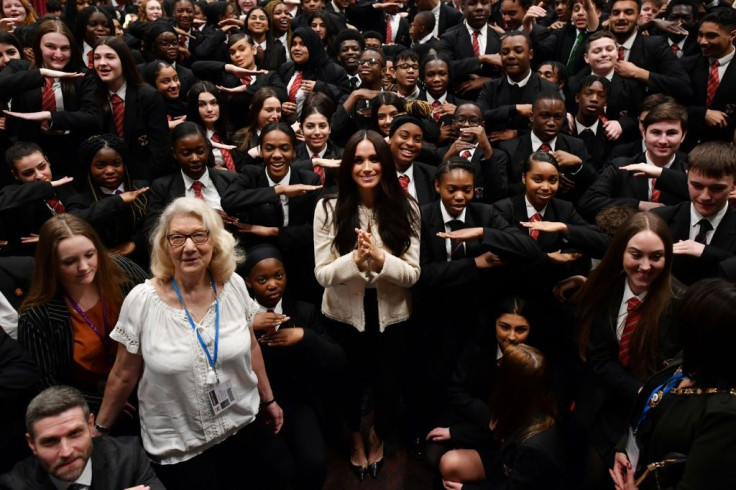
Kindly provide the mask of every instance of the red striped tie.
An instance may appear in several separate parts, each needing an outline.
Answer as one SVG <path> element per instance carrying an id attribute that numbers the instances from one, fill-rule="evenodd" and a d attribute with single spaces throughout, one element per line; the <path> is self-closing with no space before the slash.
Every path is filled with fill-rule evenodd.
<path id="1" fill-rule="evenodd" d="M 49 77 L 45 79 L 45 84 L 42 90 L 42 111 L 49 111 L 52 113 L 56 112 L 56 100 L 54 91 L 52 87 L 54 79 Z M 49 123 L 48 119 L 41 124 L 48 129 Z"/>
<path id="2" fill-rule="evenodd" d="M 628 366 L 630 363 L 630 342 L 641 315 L 639 309 L 641 302 L 638 298 L 633 297 L 627 301 L 627 315 L 619 346 L 619 351 L 618 356 L 619 360 L 624 366 Z"/>
<path id="3" fill-rule="evenodd" d="M 545 143 L 544 143 L 539 147 L 538 151 L 550 153 L 548 152 L 551 152 L 551 147 L 549 144 Z"/>
<path id="4" fill-rule="evenodd" d="M 221 153 L 226 166 L 228 170 L 235 172 L 236 168 L 231 154 L 229 150 L 220 148 L 219 150 Z M 215 133 L 213 133 L 211 140 L 216 143 L 222 143 L 222 139 Z"/>
<path id="5" fill-rule="evenodd" d="M 89 69 L 94 69 L 94 51 L 92 50 L 91 49 L 88 53 L 87 58 L 88 56 L 88 63 L 87 65 Z"/>
<path id="6" fill-rule="evenodd" d="M 651 196 L 650 201 L 652 202 L 659 203 L 660 201 L 661 191 L 655 188 L 656 186 L 657 179 L 653 178 L 651 183 L 652 187 Z"/>
<path id="7" fill-rule="evenodd" d="M 409 187 L 410 179 L 407 175 L 403 175 L 398 177 L 399 182 L 401 187 L 406 194 L 409 194 Z"/>
<path id="8" fill-rule="evenodd" d="M 386 15 L 386 26 L 385 33 L 386 35 L 385 44 L 391 44 L 392 42 L 393 36 L 392 32 L 391 19 L 390 15 Z"/>
<path id="9" fill-rule="evenodd" d="M 625 49 L 623 46 L 619 46 L 618 49 L 618 61 L 624 61 L 625 59 Z"/>
<path id="10" fill-rule="evenodd" d="M 295 104 L 296 100 L 296 96 L 298 91 L 301 87 L 303 78 L 303 71 L 297 71 L 294 80 L 290 89 L 289 90 L 289 101 Z"/>
<path id="11" fill-rule="evenodd" d="M 718 69 L 720 65 L 718 60 L 714 60 L 711 65 L 711 70 L 707 82 L 707 91 L 706 106 L 710 106 L 714 98 L 716 92 L 719 86 L 720 82 L 718 74 Z"/>
<path id="12" fill-rule="evenodd" d="M 204 201 L 205 199 L 203 195 L 202 190 L 204 188 L 204 184 L 198 180 L 193 182 L 192 187 L 193 190 L 196 198 L 200 199 Z"/>
<path id="13" fill-rule="evenodd" d="M 62 202 L 57 198 L 51 198 L 45 201 L 48 205 L 53 211 L 55 215 L 62 214 L 65 212 L 65 208 Z"/>
<path id="14" fill-rule="evenodd" d="M 539 234 L 539 230 L 535 229 L 529 229 L 529 234 L 532 239 L 536 241 L 538 238 Z M 541 216 L 539 213 L 535 213 L 529 220 L 531 222 L 537 222 L 541 221 Z"/>
<path id="15" fill-rule="evenodd" d="M 431 106 L 433 110 L 432 112 L 434 121 L 439 123 L 440 118 L 440 114 L 436 109 L 440 107 L 441 106 L 441 102 L 439 100 L 435 100 L 432 104 Z"/>
<path id="16" fill-rule="evenodd" d="M 110 97 L 112 108 L 113 119 L 115 126 L 117 134 L 120 138 L 124 138 L 124 119 L 125 105 L 123 100 L 120 96 L 116 94 L 112 94 Z"/>
<path id="17" fill-rule="evenodd" d="M 179 38 L 179 46 L 182 48 L 186 49 L 187 47 L 187 36 L 183 35 L 182 34 Z M 184 50 L 180 50 L 179 55 L 179 61 L 183 61 L 186 57 L 185 52 Z"/>
<path id="18" fill-rule="evenodd" d="M 243 85 L 250 86 L 252 82 L 252 76 L 248 74 L 247 74 L 240 78 L 240 80 Z"/>
<path id="19" fill-rule="evenodd" d="M 461 153 L 460 152 L 460 156 L 464 158 L 469 159 L 471 158 L 471 152 L 468 150 L 466 150 Z"/>
<path id="20" fill-rule="evenodd" d="M 322 184 L 324 184 L 325 180 L 325 169 L 318 165 L 313 165 L 313 170 L 319 177 Z M 311 155 L 313 160 L 319 158 L 319 154 L 314 153 L 316 154 Z"/>
<path id="21" fill-rule="evenodd" d="M 675 57 L 680 57 L 678 56 L 679 46 L 676 44 L 672 44 L 671 46 L 671 50 Z"/>
<path id="22" fill-rule="evenodd" d="M 475 30 L 472 34 L 472 45 L 474 56 L 476 57 L 480 56 L 480 47 L 478 37 L 480 32 L 476 31 Z"/>

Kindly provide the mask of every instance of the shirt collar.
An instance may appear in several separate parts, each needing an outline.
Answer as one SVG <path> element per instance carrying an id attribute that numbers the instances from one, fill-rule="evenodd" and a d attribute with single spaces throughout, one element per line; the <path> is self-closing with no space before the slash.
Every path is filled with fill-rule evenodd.
<path id="1" fill-rule="evenodd" d="M 433 98 L 427 91 L 426 94 L 427 102 L 431 104 L 435 102 L 436 101 L 440 102 L 441 104 L 445 102 L 446 100 L 447 95 L 447 91 L 437 99 Z"/>
<path id="2" fill-rule="evenodd" d="M 266 176 L 270 186 L 272 187 L 276 185 L 289 185 L 290 183 L 291 168 L 289 166 L 289 168 L 286 175 L 282 178 L 280 182 L 276 182 L 272 180 L 268 173 L 266 169 L 264 167 L 264 172 Z"/>
<path id="3" fill-rule="evenodd" d="M 484 26 L 479 29 L 475 29 L 468 24 L 467 21 L 464 21 L 464 24 L 470 35 L 472 40 L 472 35 L 474 31 L 480 32 L 479 33 L 479 37 L 486 38 L 487 34 L 488 25 L 484 23 Z"/>
<path id="4" fill-rule="evenodd" d="M 667 164 L 665 164 L 663 168 L 670 168 L 672 164 L 676 158 L 676 153 L 672 155 L 672 156 Z M 649 156 L 649 152 L 645 150 L 645 159 L 647 164 L 656 166 L 651 160 Z"/>
<path id="5" fill-rule="evenodd" d="M 715 231 L 727 212 L 728 206 L 727 202 L 722 209 L 710 217 L 706 217 L 701 214 L 697 211 L 691 202 L 690 209 L 690 219 L 691 227 L 698 226 L 698 222 L 702 219 L 705 219 L 709 221 L 711 225 L 713 230 Z"/>
<path id="6" fill-rule="evenodd" d="M 622 303 L 626 303 L 630 299 L 634 297 L 638 299 L 643 302 L 647 295 L 648 290 L 643 292 L 639 295 L 635 295 L 631 289 L 627 279 L 624 283 L 624 291 L 622 299 Z"/>
<path id="7" fill-rule="evenodd" d="M 115 195 L 118 190 L 122 192 L 126 192 L 125 191 L 124 183 L 121 183 L 121 184 L 118 188 L 114 189 L 109 189 L 105 187 L 100 186 L 99 188 L 102 193 L 104 194 L 111 195 Z"/>
<path id="8" fill-rule="evenodd" d="M 59 490 L 66 490 L 74 484 L 82 484 L 90 488 L 92 484 L 92 458 L 90 457 L 87 462 L 83 471 L 79 478 L 72 482 L 63 481 L 58 479 L 52 475 L 48 474 L 51 480 L 55 487 Z"/>
<path id="9" fill-rule="evenodd" d="M 420 45 L 421 44 L 424 44 L 428 42 L 432 39 L 433 35 L 434 34 L 430 32 L 428 35 L 418 41 Z"/>
<path id="10" fill-rule="evenodd" d="M 591 129 L 595 135 L 597 132 L 598 125 L 599 123 L 599 119 L 596 119 L 592 126 L 586 126 L 579 122 L 577 118 L 575 118 L 575 121 L 577 133 L 579 135 L 586 129 Z"/>
<path id="11" fill-rule="evenodd" d="M 736 53 L 736 49 L 732 49 L 730 53 L 721 58 L 718 59 L 719 63 L 720 66 L 724 66 L 728 64 L 732 59 Z M 709 60 L 711 63 L 715 60 L 711 58 Z"/>
<path id="12" fill-rule="evenodd" d="M 307 146 L 305 145 L 308 154 L 310 159 L 315 157 L 315 155 L 319 158 L 324 158 L 324 154 L 326 153 L 327 149 L 327 145 L 319 152 L 315 153 Z"/>
<path id="13" fill-rule="evenodd" d="M 282 307 L 283 296 L 273 308 L 272 308 L 274 313 L 281 314 L 283 314 L 283 305 Z M 267 312 L 269 308 L 266 307 L 258 303 L 259 309 L 258 307 L 258 312 Z"/>
<path id="14" fill-rule="evenodd" d="M 440 200 L 440 206 L 441 214 L 443 219 L 443 223 L 446 225 L 449 221 L 456 220 L 460 221 L 464 223 L 465 222 L 465 218 L 467 207 L 463 209 L 461 213 L 456 217 L 451 216 L 447 211 L 444 204 Z"/>
<path id="15" fill-rule="evenodd" d="M 544 206 L 544 208 L 538 211 L 536 209 L 529 201 L 527 196 L 525 194 L 524 198 L 527 212 L 527 216 L 530 220 L 534 214 L 538 213 L 543 218 L 545 214 L 547 205 Z"/>
<path id="16" fill-rule="evenodd" d="M 530 132 L 532 147 L 532 151 L 538 151 L 539 146 L 545 143 L 537 137 L 534 132 Z M 545 144 L 549 145 L 552 150 L 555 150 L 556 146 L 556 142 L 557 136 L 556 136 Z"/>
<path id="17" fill-rule="evenodd" d="M 622 44 L 616 44 L 619 46 L 623 46 L 627 52 L 630 51 L 633 44 L 638 34 L 636 31 Z"/>
<path id="18" fill-rule="evenodd" d="M 115 92 L 111 91 L 107 91 L 109 92 L 109 96 L 113 96 L 111 95 L 116 94 L 124 101 L 126 100 L 127 86 L 127 82 L 124 82 L 122 86 Z"/>
<path id="19" fill-rule="evenodd" d="M 532 71 L 531 68 L 527 76 L 519 82 L 516 82 L 512 81 L 507 75 L 507 82 L 511 85 L 517 85 L 520 87 L 525 87 L 532 75 Z"/>
<path id="20" fill-rule="evenodd" d="M 407 171 L 403 172 L 397 171 L 397 176 L 401 177 L 399 176 L 405 175 L 410 178 L 409 182 L 413 182 L 414 181 L 413 174 L 413 161 L 406 170 Z"/>
<path id="21" fill-rule="evenodd" d="M 210 169 L 206 168 L 204 174 L 197 180 L 203 184 L 205 188 L 206 187 L 213 185 L 209 174 L 209 170 Z M 195 180 L 190 177 L 182 171 L 181 172 L 183 178 L 185 190 L 190 190 Z"/>

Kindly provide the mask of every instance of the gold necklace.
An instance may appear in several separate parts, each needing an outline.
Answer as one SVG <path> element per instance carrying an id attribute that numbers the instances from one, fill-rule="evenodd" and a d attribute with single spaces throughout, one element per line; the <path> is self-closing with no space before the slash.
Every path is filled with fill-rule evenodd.
<path id="1" fill-rule="evenodd" d="M 726 393 L 732 396 L 736 396 L 736 389 L 704 388 L 675 388 L 671 390 L 671 394 L 687 396 L 692 395 L 709 395 L 713 394 Z"/>

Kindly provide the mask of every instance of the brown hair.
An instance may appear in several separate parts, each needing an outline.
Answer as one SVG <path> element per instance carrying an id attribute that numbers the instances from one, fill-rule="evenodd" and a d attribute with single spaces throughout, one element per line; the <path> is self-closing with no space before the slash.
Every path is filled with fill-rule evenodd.
<path id="1" fill-rule="evenodd" d="M 730 144 L 719 141 L 713 141 L 700 144 L 690 151 L 687 159 L 688 171 L 695 171 L 707 177 L 716 179 L 730 175 L 736 177 L 736 149 Z"/>
<path id="2" fill-rule="evenodd" d="M 490 404 L 495 424 L 492 430 L 495 438 L 499 440 L 506 440 L 516 431 L 521 430 L 520 438 L 522 442 L 553 427 L 555 423 L 556 411 L 553 397 L 550 391 L 550 379 L 548 365 L 540 351 L 526 344 L 509 345 L 504 352 L 499 371 L 497 384 L 490 398 Z"/>
<path id="3" fill-rule="evenodd" d="M 640 309 L 641 315 L 636 329 L 632 337 L 630 350 L 631 358 L 631 367 L 635 375 L 642 379 L 657 370 L 656 360 L 659 349 L 658 335 L 659 331 L 659 320 L 670 306 L 672 296 L 671 283 L 672 250 L 673 240 L 668 226 L 664 220 L 653 213 L 645 212 L 635 214 L 620 226 L 600 264 L 591 274 L 587 282 L 572 298 L 573 305 L 577 307 L 579 333 L 578 340 L 579 353 L 582 359 L 586 360 L 591 332 L 595 322 L 603 314 L 607 315 L 618 308 L 621 291 L 626 277 L 622 267 L 623 256 L 631 238 L 640 232 L 648 230 L 653 232 L 663 241 L 665 253 L 665 266 L 659 276 L 652 282 Z"/>
<path id="4" fill-rule="evenodd" d="M 643 119 L 642 124 L 645 129 L 652 124 L 665 121 L 679 121 L 683 132 L 687 130 L 688 117 L 686 109 L 682 106 L 674 102 L 666 102 L 657 105 L 651 109 Z"/>
<path id="5" fill-rule="evenodd" d="M 92 242 L 97 252 L 98 258 L 98 263 L 94 281 L 99 291 L 100 297 L 105 298 L 105 308 L 111 312 L 118 311 L 124 298 L 121 289 L 121 285 L 129 280 L 112 258 L 104 246 L 95 230 L 83 219 L 70 214 L 61 214 L 48 219 L 40 229 L 38 242 L 35 255 L 35 262 L 30 290 L 28 296 L 21 306 L 19 312 L 31 307 L 38 306 L 47 303 L 57 296 L 62 288 L 58 275 L 59 266 L 57 250 L 61 241 L 76 236 L 84 236 Z"/>

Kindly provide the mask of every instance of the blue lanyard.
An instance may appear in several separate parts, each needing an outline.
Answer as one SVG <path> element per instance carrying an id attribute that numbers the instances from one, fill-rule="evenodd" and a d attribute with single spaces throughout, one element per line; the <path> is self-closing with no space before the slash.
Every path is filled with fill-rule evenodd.
<path id="1" fill-rule="evenodd" d="M 666 381 L 653 390 L 648 399 L 634 429 L 635 434 L 637 432 L 641 424 L 646 418 L 648 411 L 657 406 L 668 392 L 680 383 L 686 377 L 682 371 L 679 370 Z"/>
<path id="2" fill-rule="evenodd" d="M 214 352 L 211 356 L 200 334 L 186 305 L 174 278 L 172 275 L 171 280 L 173 288 L 176 293 L 178 298 L 184 309 L 189 322 L 196 334 L 199 342 L 206 355 L 209 364 L 216 376 L 216 366 L 218 354 L 219 336 L 219 299 L 217 295 L 216 284 L 213 277 L 211 275 L 211 286 L 215 295 L 216 305 L 215 333 L 214 346 Z"/>

